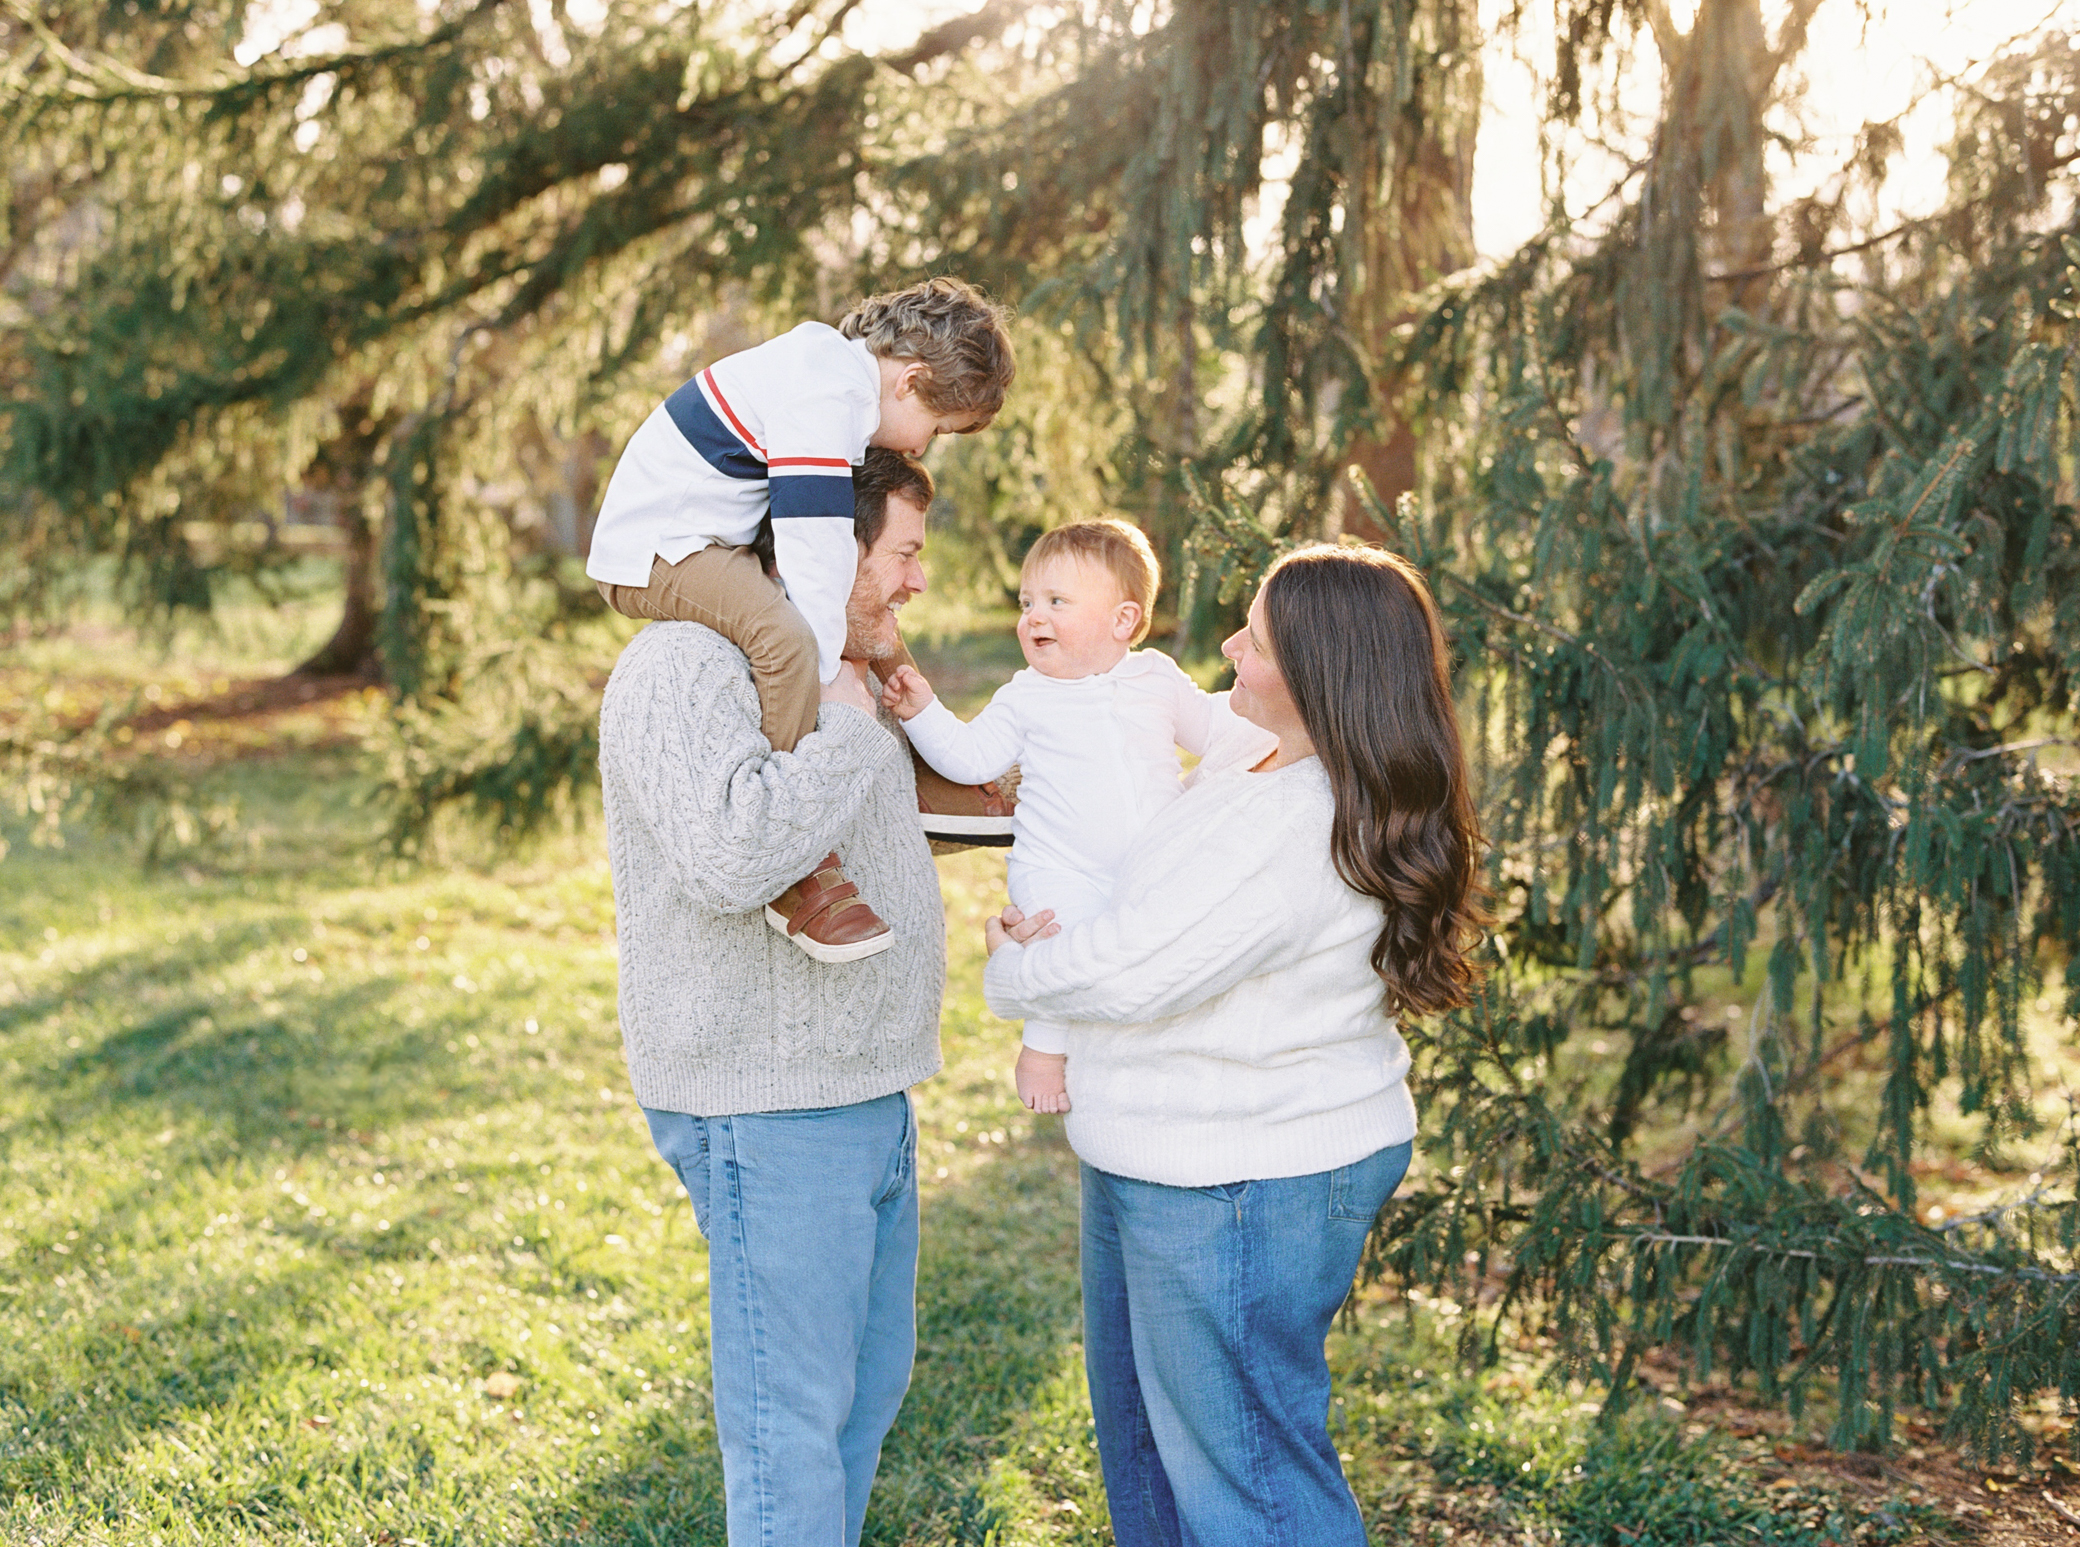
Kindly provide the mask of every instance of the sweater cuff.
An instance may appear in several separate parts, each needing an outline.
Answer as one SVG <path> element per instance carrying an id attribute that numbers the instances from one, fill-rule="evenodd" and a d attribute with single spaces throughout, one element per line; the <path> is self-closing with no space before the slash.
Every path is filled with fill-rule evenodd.
<path id="1" fill-rule="evenodd" d="M 820 708 L 814 734 L 832 737 L 834 744 L 859 763 L 863 773 L 870 772 L 881 763 L 899 755 L 900 739 L 890 733 L 877 719 L 850 705 L 826 702 Z"/>
<path id="2" fill-rule="evenodd" d="M 1014 994 L 1015 976 L 1022 961 L 1025 948 L 1016 941 L 1007 941 L 986 961 L 983 984 L 985 1000 L 993 1014 L 1004 1020 L 1022 1020 L 1025 1014 Z"/>

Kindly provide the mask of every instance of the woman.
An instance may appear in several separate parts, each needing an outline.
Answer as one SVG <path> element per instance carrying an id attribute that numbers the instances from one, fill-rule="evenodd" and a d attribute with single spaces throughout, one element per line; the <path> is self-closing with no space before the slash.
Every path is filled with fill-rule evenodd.
<path id="1" fill-rule="evenodd" d="M 1420 576 L 1400 558 L 1371 549 L 1315 548 L 1287 556 L 1267 576 L 1242 629 L 1222 646 L 1236 669 L 1231 708 L 1278 736 L 1277 750 L 1253 768 L 1211 769 L 1137 841 L 1106 915 L 1043 939 L 1012 910 L 988 927 L 987 998 L 996 1013 L 1070 1020 L 1068 1139 L 1081 1160 L 1086 1359 L 1106 1487 L 1120 1547 L 1363 1547 L 1365 1530 L 1328 1433 L 1327 1328 L 1349 1291 L 1371 1223 L 1406 1174 L 1416 1125 L 1397 1013 L 1432 1014 L 1463 1002 L 1476 974 L 1468 954 L 1485 921 L 1475 874 L 1478 834 L 1435 607 Z"/>

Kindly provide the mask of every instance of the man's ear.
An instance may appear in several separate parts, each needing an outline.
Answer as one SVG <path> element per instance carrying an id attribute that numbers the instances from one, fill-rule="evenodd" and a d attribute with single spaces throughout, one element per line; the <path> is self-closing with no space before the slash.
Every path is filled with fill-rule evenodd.
<path id="1" fill-rule="evenodd" d="M 1131 642 L 1143 619 L 1142 606 L 1136 601 L 1128 600 L 1119 604 L 1115 611 L 1113 631 L 1116 640 Z"/>

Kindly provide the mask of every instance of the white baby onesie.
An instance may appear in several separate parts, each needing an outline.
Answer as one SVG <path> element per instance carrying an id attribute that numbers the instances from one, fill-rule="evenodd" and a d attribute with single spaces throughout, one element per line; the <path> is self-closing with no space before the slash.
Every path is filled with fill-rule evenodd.
<path id="1" fill-rule="evenodd" d="M 1011 899 L 1024 912 L 1050 908 L 1064 927 L 1105 911 L 1121 860 L 1146 824 L 1181 793 L 1179 746 L 1201 756 L 1237 740 L 1261 743 L 1259 758 L 1276 746 L 1276 737 L 1233 714 L 1225 694 L 1207 694 L 1161 651 L 1131 651 L 1110 671 L 1064 681 L 1027 669 L 1018 672 L 971 722 L 963 723 L 937 700 L 904 724 L 912 744 L 936 771 L 957 783 L 974 784 L 996 779 L 1016 763 L 1022 768 L 1007 875 Z M 1023 1041 L 1037 1052 L 1061 1053 L 1066 1050 L 1066 1029 L 1061 1023 L 1026 1021 Z"/>

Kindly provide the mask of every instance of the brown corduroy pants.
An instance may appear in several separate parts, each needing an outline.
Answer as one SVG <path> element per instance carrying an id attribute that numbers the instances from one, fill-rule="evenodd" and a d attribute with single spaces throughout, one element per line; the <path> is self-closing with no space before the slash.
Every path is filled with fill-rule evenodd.
<path id="1" fill-rule="evenodd" d="M 714 630 L 742 650 L 750 664 L 760 702 L 761 729 L 775 752 L 787 752 L 815 728 L 820 701 L 818 644 L 808 624 L 787 597 L 780 580 L 768 573 L 754 547 L 711 544 L 673 565 L 655 557 L 648 586 L 638 587 L 599 582 L 600 593 L 614 611 L 633 618 L 698 622 Z"/>
<path id="2" fill-rule="evenodd" d="M 757 547 L 713 544 L 672 565 L 655 557 L 648 586 L 638 587 L 599 582 L 600 594 L 614 611 L 631 618 L 698 622 L 716 631 L 744 652 L 750 664 L 761 706 L 761 729 L 775 752 L 792 751 L 799 740 L 815 729 L 821 698 L 818 646 L 809 625 L 787 597 L 779 579 L 768 573 Z M 897 665 L 916 665 L 900 641 L 895 658 L 874 664 L 879 677 Z"/>

